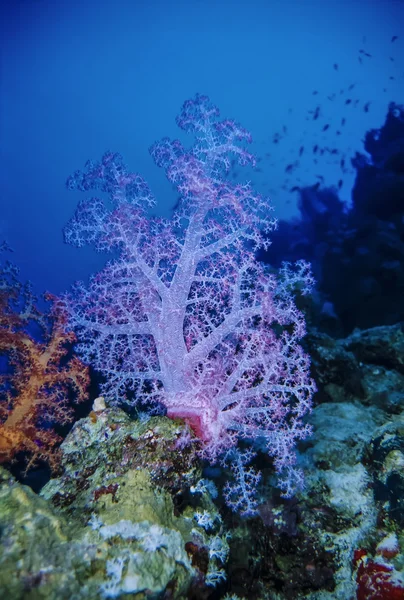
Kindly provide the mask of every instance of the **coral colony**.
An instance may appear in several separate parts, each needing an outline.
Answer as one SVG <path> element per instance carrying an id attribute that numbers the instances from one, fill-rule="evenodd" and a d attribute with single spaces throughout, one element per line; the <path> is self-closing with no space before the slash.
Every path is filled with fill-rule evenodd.
<path id="1" fill-rule="evenodd" d="M 255 494 L 259 476 L 248 464 L 254 455 L 253 450 L 239 449 L 239 441 L 258 442 L 273 458 L 284 495 L 290 496 L 302 482 L 294 451 L 296 441 L 310 435 L 310 429 L 301 419 L 310 410 L 315 384 L 309 376 L 309 359 L 298 343 L 305 333 L 305 322 L 292 297 L 296 290 L 308 294 L 313 282 L 308 263 L 284 264 L 277 277 L 267 272 L 267 268 L 255 259 L 256 249 L 269 247 L 268 234 L 275 226 L 268 199 L 255 192 L 249 184 L 236 184 L 226 179 L 233 159 L 240 165 L 255 165 L 255 159 L 244 147 L 252 140 L 250 134 L 232 120 L 218 121 L 219 113 L 206 96 L 198 95 L 194 99 L 186 101 L 177 120 L 178 127 L 195 136 L 195 144 L 188 150 L 177 140 L 164 139 L 150 147 L 151 156 L 178 191 L 180 199 L 172 219 L 150 218 L 146 211 L 156 203 L 147 184 L 140 175 L 128 171 L 119 154 L 107 152 L 99 163 L 87 162 L 84 171 L 77 171 L 67 182 L 68 188 L 82 191 L 99 190 L 110 200 L 105 202 L 95 197 L 82 201 L 65 231 L 66 242 L 79 246 L 93 243 L 98 250 L 114 252 L 114 257 L 102 271 L 92 277 L 88 287 L 79 282 L 65 298 L 70 325 L 79 339 L 78 353 L 106 378 L 101 390 L 112 404 L 127 402 L 163 405 L 169 417 L 185 419 L 201 443 L 201 455 L 213 463 L 218 460 L 232 469 L 236 479 L 224 489 L 227 505 L 243 514 L 253 514 L 256 505 Z"/>
<path id="2" fill-rule="evenodd" d="M 26 454 L 27 461 L 26 472 L 39 460 L 45 460 L 55 469 L 58 463 L 58 445 L 62 439 L 55 431 L 55 426 L 72 422 L 75 413 L 69 403 L 70 396 L 80 403 L 86 399 L 89 382 L 88 370 L 77 357 L 72 357 L 68 352 L 75 339 L 73 332 L 66 333 L 66 315 L 60 302 L 52 295 L 46 293 L 45 298 L 50 304 L 50 310 L 41 313 L 36 304 L 36 300 L 29 284 L 22 284 L 18 278 L 18 270 L 12 263 L 1 261 L 0 266 L 0 356 L 3 368 L 0 375 L 0 463 L 11 462 L 21 451 Z M 2 243 L 0 253 L 10 249 Z"/>

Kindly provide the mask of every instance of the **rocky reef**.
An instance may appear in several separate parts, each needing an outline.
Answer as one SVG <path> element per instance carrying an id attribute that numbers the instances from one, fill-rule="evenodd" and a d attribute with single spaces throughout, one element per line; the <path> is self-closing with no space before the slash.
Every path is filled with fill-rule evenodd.
<path id="1" fill-rule="evenodd" d="M 1 551 L 0 590 L 10 598 L 111 598 L 115 597 L 144 598 L 165 598 L 206 597 L 207 591 L 225 578 L 223 567 L 227 562 L 228 544 L 219 513 L 212 501 L 207 486 L 202 485 L 194 448 L 183 426 L 164 417 L 155 417 L 145 422 L 134 421 L 118 409 L 106 409 L 102 399 L 98 399 L 88 417 L 77 422 L 61 446 L 62 458 L 60 477 L 51 479 L 38 496 L 28 487 L 20 484 L 3 469 L 0 495 Z"/>

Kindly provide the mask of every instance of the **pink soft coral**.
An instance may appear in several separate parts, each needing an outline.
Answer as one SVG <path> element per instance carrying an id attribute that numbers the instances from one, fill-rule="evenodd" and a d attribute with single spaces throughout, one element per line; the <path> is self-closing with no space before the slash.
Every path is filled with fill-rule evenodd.
<path id="1" fill-rule="evenodd" d="M 219 113 L 206 97 L 198 95 L 185 103 L 177 122 L 180 127 L 196 135 L 196 144 L 187 152 L 179 141 L 162 140 L 150 149 L 157 166 L 163 167 L 180 194 L 179 204 L 172 220 L 149 218 L 145 210 L 155 203 L 148 186 L 140 176 L 127 171 L 119 155 L 108 152 L 98 164 L 88 163 L 85 172 L 78 171 L 68 181 L 68 188 L 84 190 L 99 188 L 108 194 L 113 207 L 111 211 L 97 198 L 82 202 L 66 230 L 66 240 L 79 246 L 93 242 L 99 250 L 118 251 L 118 256 L 93 278 L 88 289 L 80 282 L 66 299 L 71 323 L 79 338 L 81 356 L 106 376 L 103 391 L 113 403 L 153 401 L 165 405 L 169 417 L 180 417 L 188 421 L 203 444 L 203 454 L 213 462 L 220 455 L 231 465 L 238 477 L 239 487 L 228 490 L 229 503 L 246 512 L 254 510 L 251 495 L 256 482 L 252 473 L 243 468 L 250 455 L 237 453 L 235 449 L 239 438 L 265 440 L 268 452 L 274 457 L 277 470 L 284 475 L 284 489 L 289 495 L 300 477 L 295 468 L 294 448 L 296 440 L 306 437 L 310 431 L 301 419 L 310 408 L 314 385 L 309 376 L 309 360 L 298 344 L 305 331 L 304 318 L 295 306 L 292 294 L 296 286 L 305 294 L 312 284 L 309 266 L 302 261 L 294 267 L 285 264 L 278 278 L 268 273 L 266 267 L 255 260 L 255 249 L 269 245 L 268 235 L 275 225 L 268 199 L 254 192 L 249 184 L 233 184 L 225 178 L 233 156 L 241 165 L 254 164 L 254 157 L 244 148 L 251 135 L 233 121 L 217 121 Z M 236 491 L 243 493 L 247 493 L 242 503 L 231 500 Z M 248 473 L 250 485 L 242 478 Z"/>

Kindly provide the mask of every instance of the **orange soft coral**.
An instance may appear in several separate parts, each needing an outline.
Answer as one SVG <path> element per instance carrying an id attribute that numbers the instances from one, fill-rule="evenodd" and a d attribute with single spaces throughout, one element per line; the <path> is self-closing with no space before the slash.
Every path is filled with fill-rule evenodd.
<path id="1" fill-rule="evenodd" d="M 35 305 L 29 284 L 24 286 L 17 279 L 17 270 L 8 263 L 0 268 L 0 356 L 3 360 L 3 368 L 0 374 L 0 462 L 8 462 L 20 451 L 26 451 L 29 457 L 27 471 L 38 458 L 48 461 L 53 468 L 57 465 L 57 447 L 61 439 L 52 428 L 54 424 L 65 424 L 71 421 L 74 415 L 69 400 L 78 402 L 86 399 L 86 390 L 89 384 L 88 368 L 77 358 L 68 356 L 69 348 L 74 341 L 74 334 L 65 332 L 65 315 L 56 298 L 48 294 L 45 299 L 53 303 L 48 313 L 41 313 Z"/>

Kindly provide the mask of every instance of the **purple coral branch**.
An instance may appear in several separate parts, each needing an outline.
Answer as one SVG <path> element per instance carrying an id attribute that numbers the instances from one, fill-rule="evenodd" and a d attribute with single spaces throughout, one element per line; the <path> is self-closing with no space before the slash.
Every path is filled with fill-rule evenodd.
<path id="1" fill-rule="evenodd" d="M 77 171 L 68 182 L 68 188 L 83 190 L 97 189 L 108 194 L 112 210 L 96 197 L 81 203 L 65 231 L 66 241 L 79 246 L 89 242 L 101 250 L 115 250 L 119 255 L 91 280 L 89 287 L 79 284 L 65 299 L 70 315 L 70 323 L 80 341 L 78 349 L 83 359 L 105 375 L 103 392 L 115 405 L 123 401 L 156 402 L 165 406 L 168 416 L 187 420 L 202 443 L 202 453 L 210 460 L 233 456 L 241 501 L 233 499 L 238 487 L 227 488 L 228 504 L 249 514 L 253 509 L 252 495 L 258 479 L 251 470 L 243 468 L 249 455 L 240 455 L 236 449 L 239 439 L 263 440 L 283 480 L 284 491 L 290 495 L 300 476 L 295 467 L 294 447 L 297 440 L 309 436 L 310 428 L 302 423 L 302 418 L 309 409 L 315 386 L 309 375 L 309 360 L 298 343 L 305 332 L 304 319 L 293 300 L 293 291 L 300 287 L 305 294 L 312 284 L 309 266 L 301 260 L 295 268 L 286 264 L 278 278 L 268 273 L 266 267 L 255 260 L 255 249 L 269 246 L 268 234 L 275 226 L 268 199 L 255 192 L 249 184 L 233 184 L 226 178 L 233 155 L 241 165 L 254 164 L 254 158 L 244 146 L 251 141 L 250 134 L 232 120 L 218 121 L 219 112 L 205 96 L 198 95 L 185 103 L 177 122 L 182 129 L 195 135 L 195 145 L 186 151 L 179 141 L 163 140 L 150 148 L 151 155 L 177 189 L 182 199 L 172 220 L 147 217 L 147 209 L 155 200 L 141 176 L 128 172 L 119 154 L 107 153 L 99 163 L 87 163 L 85 172 Z"/>

